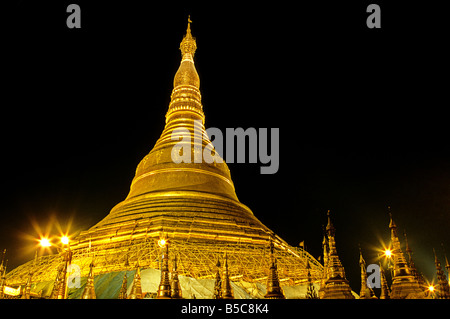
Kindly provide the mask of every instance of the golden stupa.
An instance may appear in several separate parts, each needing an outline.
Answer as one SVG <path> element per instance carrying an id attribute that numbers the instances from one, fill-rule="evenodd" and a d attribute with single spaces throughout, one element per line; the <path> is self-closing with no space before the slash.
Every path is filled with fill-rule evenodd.
<path id="1" fill-rule="evenodd" d="M 124 271 L 135 270 L 138 263 L 143 279 L 146 269 L 160 270 L 161 250 L 157 241 L 163 238 L 169 242 L 171 258 L 177 258 L 177 270 L 185 298 L 196 297 L 212 298 L 218 257 L 227 254 L 229 276 L 234 285 L 252 297 L 262 298 L 266 292 L 260 287 L 267 282 L 270 266 L 270 242 L 274 243 L 273 254 L 277 261 L 278 275 L 281 285 L 293 287 L 285 290 L 286 297 L 301 297 L 302 289 L 294 287 L 303 285 L 306 294 L 307 274 L 307 259 L 311 267 L 310 272 L 314 282 L 319 283 L 322 275 L 322 265 L 302 248 L 292 247 L 258 220 L 250 209 L 238 200 L 227 164 L 222 160 L 208 163 L 204 160 L 176 163 L 173 159 L 173 147 L 180 144 L 181 137 L 177 139 L 177 129 L 189 130 L 191 159 L 206 149 L 214 155 L 214 148 L 205 131 L 205 117 L 201 100 L 199 77 L 194 64 L 194 56 L 197 46 L 188 20 L 187 32 L 180 45 L 182 60 L 174 78 L 171 100 L 165 118 L 166 123 L 163 132 L 150 153 L 143 158 L 137 167 L 128 195 L 125 200 L 116 205 L 104 219 L 72 240 L 70 246 L 72 262 L 80 267 L 81 278 L 87 277 L 93 260 L 95 265 L 93 269 L 94 277 L 121 271 L 117 292 L 119 294 Z M 24 285 L 32 272 L 35 293 L 45 297 L 49 288 L 41 288 L 53 283 L 63 262 L 60 254 L 42 256 L 11 271 L 7 276 L 8 285 Z M 188 280 L 211 280 L 211 296 L 206 292 L 188 292 Z M 156 293 L 154 286 L 145 287 L 143 280 L 142 292 Z M 102 293 L 97 291 L 97 298 L 102 298 Z M 236 298 L 244 295 L 235 293 Z"/>

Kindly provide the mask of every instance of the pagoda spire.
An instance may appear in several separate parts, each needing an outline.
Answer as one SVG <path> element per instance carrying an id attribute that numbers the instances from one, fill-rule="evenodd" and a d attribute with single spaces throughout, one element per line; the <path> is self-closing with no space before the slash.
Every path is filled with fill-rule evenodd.
<path id="1" fill-rule="evenodd" d="M 366 263 L 362 255 L 361 247 L 359 247 L 360 257 L 359 262 L 361 269 L 361 282 L 360 299 L 376 299 L 376 297 L 371 287 L 368 287 L 367 282 L 367 274 Z"/>
<path id="2" fill-rule="evenodd" d="M 126 257 L 124 265 L 125 270 L 124 275 L 122 282 L 122 284 L 119 292 L 118 299 L 127 299 L 127 291 L 128 287 L 127 276 L 127 272 L 129 268 L 129 259 L 128 252 L 125 257 Z"/>
<path id="3" fill-rule="evenodd" d="M 367 279 L 366 264 L 364 258 L 363 259 L 361 248 L 359 247 L 360 256 L 359 265 L 360 263 L 361 273 L 361 282 L 360 299 L 366 299 L 366 295 Z"/>
<path id="4" fill-rule="evenodd" d="M 8 260 L 5 261 L 6 253 L 6 249 L 4 249 L 0 266 L 0 299 L 3 299 L 4 297 L 4 287 L 6 284 L 6 274 L 7 264 Z"/>
<path id="5" fill-rule="evenodd" d="M 319 296 L 318 296 L 316 291 L 311 277 L 311 273 L 310 270 L 311 268 L 308 257 L 306 260 L 306 264 L 305 268 L 307 269 L 307 275 L 308 285 L 306 295 L 306 299 L 319 299 Z"/>
<path id="6" fill-rule="evenodd" d="M 390 299 L 390 293 L 384 270 L 380 262 L 379 266 L 380 266 L 381 292 L 379 300 L 380 299 Z"/>
<path id="7" fill-rule="evenodd" d="M 285 299 L 285 296 L 279 282 L 276 260 L 274 254 L 274 248 L 272 240 L 270 240 L 270 265 L 269 274 L 267 282 L 267 290 L 266 294 L 263 298 L 270 299 Z"/>
<path id="8" fill-rule="evenodd" d="M 328 257 L 329 248 L 328 241 L 325 231 L 325 229 L 322 224 L 324 233 L 323 242 L 322 240 L 323 258 L 323 272 L 319 290 L 319 298 L 321 299 L 323 298 L 326 280 L 329 278 Z"/>
<path id="9" fill-rule="evenodd" d="M 141 299 L 143 298 L 141 282 L 141 278 L 139 262 L 137 262 L 137 268 L 134 276 L 133 285 L 129 297 L 128 295 L 128 299 Z"/>
<path id="10" fill-rule="evenodd" d="M 345 271 L 342 265 L 337 252 L 335 238 L 335 228 L 332 224 L 330 214 L 330 210 L 328 210 L 327 213 L 328 222 L 325 230 L 327 235 L 328 249 L 327 256 L 328 254 L 327 269 L 327 277 L 325 281 L 324 286 L 320 288 L 324 290 L 321 298 L 326 299 L 354 299 L 351 289 L 345 275 Z"/>
<path id="11" fill-rule="evenodd" d="M 216 266 L 217 270 L 216 269 L 216 274 L 214 288 L 213 299 L 222 299 L 222 285 L 221 270 L 221 266 L 220 259 L 218 258 Z"/>
<path id="12" fill-rule="evenodd" d="M 403 254 L 397 232 L 397 227 L 392 217 L 392 214 L 388 205 L 388 211 L 390 219 L 389 226 L 391 234 L 391 242 L 393 261 L 393 275 L 390 298 L 393 299 L 400 299 L 409 298 L 411 299 L 424 298 L 424 294 L 417 281 L 411 273 L 411 271 L 407 264 L 406 260 Z"/>
<path id="13" fill-rule="evenodd" d="M 426 284 L 425 281 L 423 277 L 418 271 L 415 265 L 414 261 L 412 257 L 413 253 L 413 251 L 409 245 L 407 237 L 406 231 L 404 231 L 405 245 L 405 252 L 407 253 L 408 257 L 408 265 L 410 269 L 411 273 L 414 277 L 424 292 L 426 288 Z"/>
<path id="14" fill-rule="evenodd" d="M 228 269 L 228 260 L 227 253 L 225 253 L 224 262 L 223 276 L 222 283 L 222 299 L 234 299 L 233 291 L 231 285 Z"/>
<path id="15" fill-rule="evenodd" d="M 158 287 L 157 295 L 156 299 L 171 299 L 171 285 L 169 277 L 170 276 L 169 265 L 169 255 L 168 257 L 169 251 L 169 245 L 166 241 L 163 248 L 162 260 L 161 269 L 161 278 L 160 283 Z"/>
<path id="16" fill-rule="evenodd" d="M 450 290 L 448 281 L 442 269 L 441 264 L 438 258 L 434 249 L 433 247 L 433 250 L 435 258 L 435 262 L 437 277 L 438 282 L 437 287 L 437 295 L 439 299 L 450 299 Z"/>
<path id="17" fill-rule="evenodd" d="M 204 127 L 205 119 L 200 90 L 200 79 L 194 62 L 197 45 L 192 21 L 189 16 L 186 30 L 179 46 L 181 54 L 179 66 L 173 78 L 173 87 L 165 118 L 164 130 L 151 151 L 140 161 L 130 186 L 130 190 L 125 200 L 117 204 L 104 219 L 87 231 L 81 232 L 74 249 L 101 246 L 103 242 L 112 239 L 121 241 L 134 234 L 132 238 L 157 238 L 159 229 L 163 228 L 175 238 L 182 240 L 198 240 L 202 243 L 213 234 L 219 234 L 215 242 L 235 243 L 235 239 L 239 237 L 241 242 L 266 245 L 267 235 L 271 230 L 260 222 L 249 208 L 241 203 L 237 196 L 228 166 L 216 151 Z M 236 220 L 241 221 L 249 226 L 242 228 Z M 218 222 L 224 227 L 217 228 Z M 181 213 L 186 217 L 180 220 Z"/>
<path id="18" fill-rule="evenodd" d="M 197 49 L 196 40 L 192 35 L 191 33 L 191 29 L 190 25 L 192 21 L 189 14 L 188 19 L 188 23 L 187 27 L 186 34 L 183 38 L 182 42 L 180 44 L 180 52 L 181 50 L 183 60 L 186 59 L 193 61 L 193 59 L 196 49 Z"/>
<path id="19" fill-rule="evenodd" d="M 94 265 L 94 261 L 92 260 L 90 264 L 90 268 L 89 273 L 87 279 L 86 285 L 84 289 L 82 294 L 81 299 L 96 299 L 95 289 L 94 282 L 94 275 L 93 271 Z"/>
<path id="20" fill-rule="evenodd" d="M 447 271 L 447 276 L 450 282 L 450 264 L 448 259 L 447 256 L 444 246 L 444 245 L 445 244 L 441 243 L 442 248 L 444 252 L 445 264 L 445 266 L 444 266 Z"/>
<path id="21" fill-rule="evenodd" d="M 448 276 L 450 277 L 450 264 L 446 255 L 445 254 L 445 259 L 446 263 L 445 267 L 447 271 Z"/>
<path id="22" fill-rule="evenodd" d="M 127 299 L 127 290 L 128 286 L 127 281 L 127 272 L 126 270 L 123 278 L 121 287 L 119 293 L 118 299 Z"/>
<path id="23" fill-rule="evenodd" d="M 178 277 L 177 264 L 177 258 L 175 255 L 173 262 L 173 267 L 171 283 L 171 298 L 174 299 L 182 299 L 182 294 L 181 285 Z"/>

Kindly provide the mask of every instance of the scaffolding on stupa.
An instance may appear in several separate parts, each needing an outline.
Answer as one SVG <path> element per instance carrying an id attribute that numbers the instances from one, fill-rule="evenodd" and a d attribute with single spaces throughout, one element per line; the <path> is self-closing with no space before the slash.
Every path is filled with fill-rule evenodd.
<path id="1" fill-rule="evenodd" d="M 231 280 L 251 282 L 250 283 L 267 281 L 270 260 L 268 248 L 260 245 L 223 243 L 186 240 L 182 241 L 170 238 L 170 253 L 172 257 L 177 256 L 179 274 L 197 279 L 214 279 L 216 270 L 217 259 L 227 253 Z M 156 239 L 152 238 L 139 241 L 122 242 L 106 244 L 95 247 L 73 250 L 72 263 L 80 267 L 80 277 L 87 277 L 91 261 L 95 260 L 94 272 L 96 275 L 133 269 L 135 264 L 139 263 L 140 268 L 160 269 L 161 251 Z M 306 265 L 307 259 L 311 267 L 310 272 L 313 280 L 318 282 L 322 275 L 322 265 L 306 251 L 299 247 L 294 247 L 283 244 L 275 245 L 274 254 L 277 260 L 279 277 L 283 285 L 297 285 L 307 282 L 307 270 Z M 54 281 L 63 263 L 62 254 L 53 254 L 39 257 L 36 261 L 32 260 L 16 268 L 8 273 L 8 285 L 24 285 L 27 281 L 31 267 L 33 272 L 33 282 L 45 282 Z"/>

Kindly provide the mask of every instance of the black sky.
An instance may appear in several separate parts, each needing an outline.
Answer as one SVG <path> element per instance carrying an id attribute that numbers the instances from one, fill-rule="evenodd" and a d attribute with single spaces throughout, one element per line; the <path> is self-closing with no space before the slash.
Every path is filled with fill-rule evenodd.
<path id="1" fill-rule="evenodd" d="M 2 92 L 2 156 L 0 248 L 7 248 L 11 268 L 31 259 L 33 242 L 24 235 L 37 236 L 32 224 L 34 220 L 44 229 L 52 219 L 65 228 L 71 219 L 73 230 L 87 229 L 106 216 L 112 207 L 126 197 L 137 164 L 150 151 L 163 129 L 174 76 L 180 61 L 179 44 L 185 32 L 187 15 L 191 14 L 193 35 L 197 38 L 196 67 L 200 76 L 202 97 L 207 127 L 280 128 L 280 169 L 276 175 L 259 175 L 260 164 L 229 164 L 238 197 L 265 224 L 293 246 L 304 240 L 309 251 L 316 257 L 321 254 L 322 227 L 326 222 L 326 210 L 331 209 L 337 233 L 338 250 L 353 289 L 359 292 L 358 242 L 369 263 L 374 261 L 380 241 L 389 242 L 387 206 L 391 207 L 400 232 L 407 231 L 409 242 L 416 254 L 416 264 L 429 280 L 434 274 L 432 248 L 436 248 L 442 259 L 441 242 L 449 249 L 450 153 L 447 112 L 449 79 L 448 51 L 442 10 L 431 2 L 422 5 L 401 1 L 396 4 L 374 1 L 382 7 L 382 29 L 370 31 L 365 25 L 367 1 L 279 4 L 271 2 L 253 4 L 220 3 L 191 5 L 100 1 L 76 1 L 82 8 L 82 29 L 70 30 L 65 25 L 67 1 L 34 2 L 22 1 L 1 11 L 7 16 L 2 22 L 4 61 Z"/>

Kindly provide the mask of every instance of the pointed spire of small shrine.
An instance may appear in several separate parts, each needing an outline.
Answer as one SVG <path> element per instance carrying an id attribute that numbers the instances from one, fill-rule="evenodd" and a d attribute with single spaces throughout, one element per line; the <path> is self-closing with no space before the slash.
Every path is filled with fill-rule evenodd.
<path id="1" fill-rule="evenodd" d="M 157 295 L 156 299 L 171 299 L 171 289 L 169 265 L 169 243 L 165 240 L 160 240 L 163 252 L 162 254 L 161 271 L 161 278 L 160 283 L 158 287 Z"/>
<path id="2" fill-rule="evenodd" d="M 4 249 L 2 256 L 2 260 L 0 266 L 0 276 L 2 276 L 6 273 L 6 269 L 7 259 L 5 262 L 6 252 L 8 250 Z"/>
<path id="3" fill-rule="evenodd" d="M 93 271 L 94 265 L 94 261 L 92 260 L 90 264 L 90 268 L 89 273 L 87 279 L 86 285 L 84 289 L 82 294 L 81 299 L 96 299 L 95 289 L 94 282 L 94 275 Z"/>
<path id="4" fill-rule="evenodd" d="M 384 270 L 381 264 L 381 263 L 379 264 L 380 268 L 380 272 L 381 286 L 381 290 L 380 299 L 390 299 L 390 293 Z"/>
<path id="5" fill-rule="evenodd" d="M 437 296 L 440 299 L 450 299 L 450 289 L 448 281 L 442 269 L 441 264 L 437 256 L 434 247 L 433 249 L 434 254 L 435 258 L 435 261 L 436 271 L 438 283 L 436 288 Z"/>
<path id="6" fill-rule="evenodd" d="M 408 265 L 401 249 L 401 245 L 397 233 L 397 227 L 393 219 L 390 207 L 388 205 L 388 211 L 390 220 L 389 225 L 391 233 L 391 243 L 394 269 L 392 281 L 390 298 L 395 299 L 402 299 L 407 298 L 416 299 L 425 297 L 423 291 L 420 287 L 418 282 L 412 273 Z"/>
<path id="7" fill-rule="evenodd" d="M 445 256 L 445 260 L 446 262 L 445 267 L 447 270 L 447 272 L 450 278 L 450 264 L 446 255 Z"/>
<path id="8" fill-rule="evenodd" d="M 128 287 L 127 280 L 127 272 L 126 270 L 123 278 L 121 287 L 119 293 L 118 299 L 127 299 L 127 291 Z"/>
<path id="9" fill-rule="evenodd" d="M 322 224 L 324 235 L 322 243 L 323 255 L 323 271 L 322 278 L 320 283 L 319 296 L 321 300 L 324 294 L 324 289 L 326 281 L 329 277 L 329 269 L 328 265 L 329 259 L 328 260 L 329 253 L 329 249 L 328 240 L 324 226 Z"/>
<path id="10" fill-rule="evenodd" d="M 441 244 L 444 254 L 445 262 L 445 266 L 444 266 L 447 271 L 447 274 L 449 278 L 448 278 L 450 281 L 450 264 L 448 259 L 447 256 L 444 246 L 444 245 L 442 242 Z"/>
<path id="11" fill-rule="evenodd" d="M 4 297 L 4 287 L 6 284 L 6 278 L 7 260 L 5 262 L 6 250 L 7 249 L 4 249 L 2 259 L 2 261 L 0 265 L 0 299 L 3 299 Z"/>
<path id="12" fill-rule="evenodd" d="M 188 23 L 187 27 L 186 34 L 183 38 L 182 42 L 180 44 L 180 51 L 181 49 L 183 59 L 188 59 L 192 60 L 194 55 L 197 48 L 196 41 L 194 37 L 192 36 L 191 31 L 190 25 L 192 21 L 189 14 L 188 19 Z"/>
<path id="13" fill-rule="evenodd" d="M 270 240 L 270 265 L 268 278 L 267 283 L 266 296 L 265 294 L 264 298 L 269 299 L 285 299 L 285 296 L 280 284 L 278 276 L 277 265 L 277 263 L 274 254 L 274 249 L 273 242 L 274 241 Z"/>
<path id="14" fill-rule="evenodd" d="M 177 264 L 177 258 L 175 255 L 173 262 L 173 267 L 171 285 L 171 298 L 174 299 L 182 299 L 182 294 L 181 285 L 178 277 Z"/>
<path id="15" fill-rule="evenodd" d="M 228 260 L 227 253 L 225 253 L 224 262 L 223 276 L 222 283 L 222 299 L 234 299 L 234 297 L 232 289 L 228 271 Z"/>
<path id="16" fill-rule="evenodd" d="M 311 273 L 310 271 L 311 267 L 309 261 L 309 259 L 306 259 L 306 264 L 305 268 L 307 269 L 307 275 L 308 285 L 306 295 L 306 299 L 319 299 L 319 297 L 316 291 L 311 277 Z"/>
<path id="17" fill-rule="evenodd" d="M 367 279 L 366 264 L 364 259 L 362 255 L 361 247 L 359 247 L 360 257 L 359 262 L 361 270 L 361 284 L 360 295 L 360 299 L 366 299 L 366 295 Z"/>
<path id="18" fill-rule="evenodd" d="M 377 299 L 377 298 L 372 288 L 368 286 L 367 281 L 367 274 L 366 263 L 362 255 L 361 247 L 359 247 L 360 257 L 359 263 L 361 268 L 361 282 L 360 299 Z"/>
<path id="19" fill-rule="evenodd" d="M 141 276 L 140 272 L 139 261 L 137 264 L 137 268 L 134 276 L 133 285 L 129 297 L 128 295 L 128 299 L 141 299 L 143 298 L 141 282 Z"/>
<path id="20" fill-rule="evenodd" d="M 222 286 L 221 269 L 221 265 L 219 257 L 218 258 L 216 266 L 216 272 L 214 288 L 213 299 L 222 299 Z"/>
<path id="21" fill-rule="evenodd" d="M 419 272 L 416 267 L 412 255 L 413 257 L 413 251 L 410 246 L 408 242 L 406 231 L 404 231 L 405 245 L 405 252 L 407 253 L 408 257 L 408 266 L 412 275 L 413 275 L 415 279 L 421 287 L 426 287 L 426 283 L 424 278 L 423 277 Z"/>
<path id="22" fill-rule="evenodd" d="M 330 214 L 330 209 L 327 212 L 328 223 L 326 229 L 328 247 L 327 258 L 328 256 L 327 266 L 324 266 L 326 271 L 324 280 L 320 290 L 320 297 L 324 299 L 354 299 L 351 289 L 345 275 L 345 271 L 337 253 L 335 237 L 336 230 L 331 221 Z"/>

